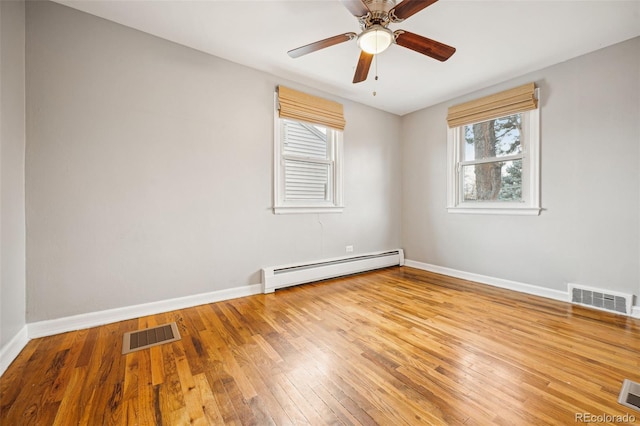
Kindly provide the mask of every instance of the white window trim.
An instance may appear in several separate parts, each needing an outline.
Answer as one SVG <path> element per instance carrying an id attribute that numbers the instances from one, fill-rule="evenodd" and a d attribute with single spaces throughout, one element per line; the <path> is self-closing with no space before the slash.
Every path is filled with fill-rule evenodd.
<path id="1" fill-rule="evenodd" d="M 528 160 L 522 164 L 530 170 L 523 170 L 523 176 L 526 172 L 528 186 L 523 188 L 523 192 L 528 200 L 521 202 L 462 202 L 461 197 L 462 188 L 460 180 L 461 152 L 461 126 L 448 129 L 447 146 L 447 212 L 452 213 L 484 214 L 523 215 L 539 215 L 542 209 L 540 202 L 540 105 L 538 108 L 522 113 L 528 115 L 528 124 L 525 128 L 527 132 L 527 143 L 522 155 Z M 536 89 L 536 96 L 539 100 L 539 89 Z"/>
<path id="2" fill-rule="evenodd" d="M 331 151 L 332 172 L 330 177 L 331 187 L 329 190 L 332 195 L 333 201 L 319 202 L 321 201 L 284 201 L 284 194 L 285 170 L 284 163 L 281 129 L 281 119 L 279 116 L 277 108 L 274 108 L 275 112 L 274 117 L 274 199 L 273 210 L 275 214 L 295 214 L 318 213 L 340 213 L 344 210 L 343 197 L 343 165 L 344 161 L 343 150 L 343 132 L 339 130 L 328 128 L 328 130 L 334 133 Z"/>

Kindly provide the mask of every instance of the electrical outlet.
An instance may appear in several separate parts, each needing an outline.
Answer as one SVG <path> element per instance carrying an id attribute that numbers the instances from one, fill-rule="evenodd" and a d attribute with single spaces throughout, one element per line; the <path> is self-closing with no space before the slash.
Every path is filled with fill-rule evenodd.
<path id="1" fill-rule="evenodd" d="M 353 246 L 351 245 L 347 245 L 345 248 L 346 252 L 349 253 L 353 252 Z"/>

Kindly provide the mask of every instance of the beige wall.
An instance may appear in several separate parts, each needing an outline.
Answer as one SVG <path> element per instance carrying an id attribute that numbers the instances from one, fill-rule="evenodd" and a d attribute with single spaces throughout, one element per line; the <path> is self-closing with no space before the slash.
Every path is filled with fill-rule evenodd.
<path id="1" fill-rule="evenodd" d="M 25 128 L 25 59 L 24 54 L 25 32 L 25 5 L 23 1 L 0 1 L 0 183 L 1 187 L 0 224 L 0 352 L 6 345 L 25 325 L 25 191 L 24 184 Z"/>
<path id="2" fill-rule="evenodd" d="M 469 272 L 564 291 L 568 282 L 616 290 L 640 295 L 639 205 L 640 161 L 640 37 L 509 81 L 494 87 L 404 116 L 402 121 L 403 183 L 403 244 L 408 259 Z M 541 89 L 541 188 L 543 212 L 539 217 L 489 216 L 446 213 L 446 115 L 448 106 L 534 80 Z"/>
<path id="3" fill-rule="evenodd" d="M 318 94 L 313 90 L 50 2 L 27 2 L 27 121 L 28 135 L 26 167 L 28 237 L 27 246 L 28 323 L 260 283 L 260 267 L 344 255 L 346 245 L 353 245 L 356 253 L 397 248 L 400 244 L 400 117 L 344 100 L 347 125 L 345 132 L 345 209 L 343 214 L 276 215 L 272 214 L 273 126 L 273 91 L 281 83 Z"/>

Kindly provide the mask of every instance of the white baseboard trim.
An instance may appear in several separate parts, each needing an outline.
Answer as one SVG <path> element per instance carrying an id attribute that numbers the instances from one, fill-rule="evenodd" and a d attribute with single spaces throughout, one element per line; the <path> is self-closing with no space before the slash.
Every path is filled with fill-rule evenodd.
<path id="1" fill-rule="evenodd" d="M 29 342 L 28 329 L 26 324 L 9 342 L 0 349 L 0 376 L 1 376 Z"/>
<path id="2" fill-rule="evenodd" d="M 523 293 L 544 297 L 565 302 L 569 302 L 569 293 L 565 292 L 519 282 L 508 280 L 467 272 L 445 267 L 424 263 L 410 260 L 406 260 L 404 265 L 427 271 L 446 275 L 506 289 L 517 291 Z"/>
<path id="3" fill-rule="evenodd" d="M 259 294 L 262 289 L 261 283 L 248 286 L 228 289 L 166 300 L 95 312 L 36 322 L 27 324 L 28 338 L 32 339 L 72 331 L 88 328 L 130 319 L 211 303 Z"/>
<path id="4" fill-rule="evenodd" d="M 492 277 L 458 270 L 411 260 L 405 258 L 405 266 L 413 267 L 418 269 L 450 276 L 506 289 L 543 297 L 565 302 L 570 303 L 569 293 L 538 286 Z M 633 306 L 631 310 L 631 317 L 636 318 L 640 318 L 640 306 Z"/>

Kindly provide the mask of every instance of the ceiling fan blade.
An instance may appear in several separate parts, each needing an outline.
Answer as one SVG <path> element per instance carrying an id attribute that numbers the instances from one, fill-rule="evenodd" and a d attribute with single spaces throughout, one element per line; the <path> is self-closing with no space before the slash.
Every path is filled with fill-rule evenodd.
<path id="1" fill-rule="evenodd" d="M 409 32 L 402 30 L 398 30 L 393 33 L 396 37 L 396 44 L 415 51 L 443 62 L 450 58 L 455 53 L 456 49 L 453 47 L 425 37 Z"/>
<path id="2" fill-rule="evenodd" d="M 400 22 L 408 18 L 427 7 L 436 2 L 438 0 L 402 0 L 400 3 L 389 11 L 389 16 L 392 22 Z"/>
<path id="3" fill-rule="evenodd" d="M 368 7 L 360 0 L 341 0 L 342 4 L 348 9 L 350 13 L 356 17 L 361 17 L 366 16 L 369 12 Z"/>
<path id="4" fill-rule="evenodd" d="M 366 80 L 368 75 L 369 71 L 374 55 L 361 51 L 354 77 L 353 83 L 358 83 Z"/>
<path id="5" fill-rule="evenodd" d="M 356 33 L 351 32 L 349 33 L 342 34 L 325 39 L 312 43 L 293 49 L 287 52 L 290 57 L 295 58 L 338 44 L 354 39 L 358 36 Z"/>

